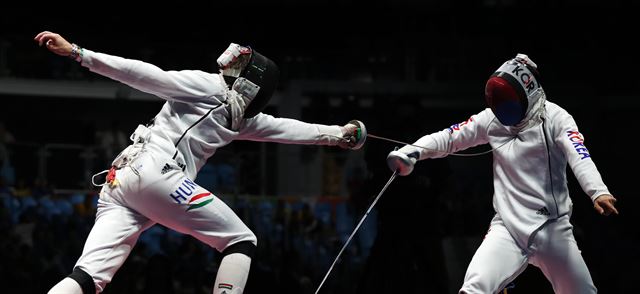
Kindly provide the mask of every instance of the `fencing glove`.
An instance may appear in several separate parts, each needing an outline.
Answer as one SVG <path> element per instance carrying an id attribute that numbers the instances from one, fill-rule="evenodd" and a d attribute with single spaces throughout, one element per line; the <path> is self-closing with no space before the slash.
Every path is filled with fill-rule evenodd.
<path id="1" fill-rule="evenodd" d="M 419 152 L 416 151 L 409 154 L 406 154 L 397 150 L 394 150 L 389 153 L 387 157 L 387 164 L 391 171 L 396 172 L 396 170 L 399 175 L 404 176 L 408 175 L 414 170 L 414 166 L 417 161 L 419 157 Z"/>
<path id="2" fill-rule="evenodd" d="M 342 140 L 338 141 L 338 145 L 342 148 L 356 150 L 361 148 L 365 142 L 367 137 L 367 132 L 364 123 L 358 120 L 352 120 L 340 129 L 342 129 Z"/>

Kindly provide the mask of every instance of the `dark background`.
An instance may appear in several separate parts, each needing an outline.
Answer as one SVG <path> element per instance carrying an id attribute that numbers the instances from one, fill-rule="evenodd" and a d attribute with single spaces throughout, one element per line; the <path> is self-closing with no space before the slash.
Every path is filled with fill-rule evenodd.
<path id="1" fill-rule="evenodd" d="M 282 71 L 279 91 L 285 93 L 303 81 L 343 83 L 345 89 L 338 94 L 323 88 L 305 94 L 311 101 L 295 119 L 328 124 L 343 124 L 354 117 L 363 121 L 371 133 L 409 142 L 463 120 L 484 108 L 482 95 L 486 79 L 504 61 L 525 52 L 538 64 L 548 99 L 567 109 L 576 119 L 591 154 L 612 194 L 618 199 L 619 216 L 599 217 L 568 168 L 569 184 L 574 205 L 572 220 L 576 239 L 600 293 L 632 293 L 640 259 L 636 248 L 640 239 L 634 185 L 638 163 L 635 144 L 636 114 L 640 106 L 637 93 L 638 5 L 623 1 L 328 1 L 249 1 L 236 2 L 97 2 L 5 3 L 0 5 L 1 78 L 40 81 L 102 81 L 107 80 L 39 47 L 31 40 L 41 30 L 51 30 L 91 50 L 147 61 L 166 69 L 198 69 L 215 72 L 215 58 L 232 42 L 249 45 L 278 63 Z M 460 285 L 462 277 L 448 275 L 453 264 L 465 267 L 492 218 L 491 156 L 467 158 L 457 157 L 421 161 L 411 176 L 396 179 L 377 205 L 375 242 L 363 260 L 351 259 L 349 251 L 329 278 L 323 293 L 454 293 L 449 284 Z M 11 147 L 17 177 L 29 182 L 36 177 L 36 159 L 25 150 L 46 143 L 95 144 L 95 131 L 113 120 L 128 134 L 157 113 L 162 101 L 84 99 L 31 95 L 16 95 L 2 91 L 0 98 L 0 120 L 21 144 Z M 91 213 L 75 221 L 35 220 L 43 244 L 32 249 L 17 246 L 8 236 L 1 244 L 0 281 L 15 293 L 43 293 L 67 273 L 62 270 L 41 270 L 54 259 L 71 270 L 92 220 Z M 105 293 L 208 293 L 213 282 L 215 266 L 195 262 L 212 253 L 189 242 L 171 254 L 138 260 L 135 251 Z M 334 240 L 319 267 L 309 271 L 300 260 L 263 251 L 254 264 L 245 292 L 312 293 L 342 244 Z M 384 159 L 395 144 L 371 139 L 362 150 L 368 167 L 365 177 L 351 188 L 347 199 L 357 221 L 390 176 Z M 531 265 L 516 281 L 511 293 L 553 293 L 541 272 Z M 203 289 L 168 292 L 171 287 L 152 288 L 180 273 L 198 272 L 199 266 L 209 275 L 197 280 Z M 63 183 L 71 177 L 83 177 L 62 159 L 49 174 L 49 181 Z M 243 142 L 230 146 L 227 154 L 257 151 L 257 144 Z M 78 239 L 63 251 L 49 250 L 65 238 Z M 357 89 L 389 86 L 393 94 L 377 91 L 348 90 L 352 84 Z M 411 92 L 407 84 L 432 91 L 433 96 Z M 5 224 L 2 235 L 17 235 L 17 226 Z M 357 103 L 360 98 L 373 99 L 373 106 L 363 109 Z M 259 194 L 251 182 L 241 183 L 248 194 Z M 342 97 L 341 107 L 332 107 L 328 101 L 336 95 Z M 276 185 L 268 184 L 267 194 L 281 196 Z M 145 274 L 150 267 L 166 269 L 153 277 Z M 305 147 L 311 156 L 319 156 L 321 147 Z M 278 115 L 280 105 L 271 105 L 265 112 Z M 306 281 L 294 273 L 310 271 Z M 459 253 L 453 261 L 445 250 Z M 138 287 L 125 287 L 125 283 L 137 283 Z M 345 151 L 328 150 L 336 156 Z M 276 147 L 267 145 L 268 153 Z"/>

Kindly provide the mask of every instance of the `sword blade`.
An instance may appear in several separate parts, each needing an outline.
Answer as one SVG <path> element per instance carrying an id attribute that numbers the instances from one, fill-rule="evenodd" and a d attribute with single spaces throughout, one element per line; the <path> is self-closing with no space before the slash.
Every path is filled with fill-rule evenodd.
<path id="1" fill-rule="evenodd" d="M 341 255 L 352 239 L 370 212 L 381 197 L 387 188 L 395 178 L 397 175 L 397 171 L 395 171 L 379 193 L 367 210 L 366 212 L 357 225 L 341 249 L 323 279 L 315 292 L 315 294 L 319 293 L 320 290 L 333 268 L 339 259 Z"/>

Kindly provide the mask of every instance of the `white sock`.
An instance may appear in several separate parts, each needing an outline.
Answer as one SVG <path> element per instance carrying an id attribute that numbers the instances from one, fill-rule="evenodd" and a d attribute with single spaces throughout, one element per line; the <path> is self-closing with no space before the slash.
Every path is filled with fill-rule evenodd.
<path id="1" fill-rule="evenodd" d="M 83 294 L 81 287 L 76 281 L 72 279 L 67 277 L 62 280 L 52 288 L 49 290 L 48 294 Z"/>
<path id="2" fill-rule="evenodd" d="M 227 255 L 223 258 L 218 271 L 213 290 L 213 294 L 240 294 L 243 292 L 248 276 L 250 268 L 251 260 L 247 255 L 239 253 L 235 253 Z"/>

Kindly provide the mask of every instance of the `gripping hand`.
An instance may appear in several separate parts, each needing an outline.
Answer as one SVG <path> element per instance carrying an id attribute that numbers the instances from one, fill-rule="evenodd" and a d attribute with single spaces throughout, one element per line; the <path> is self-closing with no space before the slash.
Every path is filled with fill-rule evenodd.
<path id="1" fill-rule="evenodd" d="M 408 154 L 395 150 L 389 153 L 387 157 L 387 164 L 389 168 L 390 168 L 392 172 L 397 172 L 399 175 L 404 176 L 409 175 L 413 171 L 415 163 L 417 162 L 418 156 L 418 152 L 415 152 Z"/>
<path id="2" fill-rule="evenodd" d="M 364 123 L 358 120 L 352 120 L 340 129 L 342 129 L 342 139 L 338 142 L 338 146 L 342 148 L 356 150 L 361 148 L 366 141 L 367 133 Z"/>

